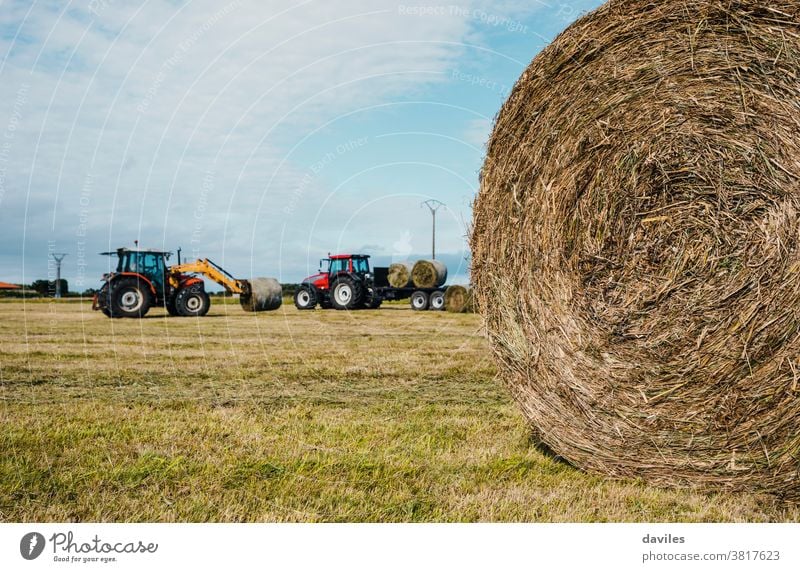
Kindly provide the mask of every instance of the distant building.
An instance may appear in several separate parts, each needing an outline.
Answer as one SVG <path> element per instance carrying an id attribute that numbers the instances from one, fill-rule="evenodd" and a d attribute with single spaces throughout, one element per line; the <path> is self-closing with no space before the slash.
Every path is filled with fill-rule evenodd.
<path id="1" fill-rule="evenodd" d="M 4 282 L 0 282 L 0 290 L 21 290 L 22 288 L 20 285 L 12 284 Z"/>

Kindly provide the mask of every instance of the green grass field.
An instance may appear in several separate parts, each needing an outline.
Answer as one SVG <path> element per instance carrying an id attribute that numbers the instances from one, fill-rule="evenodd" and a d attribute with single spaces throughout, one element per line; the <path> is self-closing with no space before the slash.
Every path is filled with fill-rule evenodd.
<path id="1" fill-rule="evenodd" d="M 798 521 L 800 507 L 780 505 L 769 497 L 662 490 L 634 482 L 616 482 L 585 474 L 538 451 L 522 418 L 498 380 L 477 316 L 411 312 L 404 304 L 353 313 L 322 311 L 300 313 L 289 304 L 276 313 L 248 315 L 236 305 L 214 299 L 210 315 L 201 319 L 168 318 L 159 310 L 142 320 L 109 320 L 82 302 L 0 301 L 0 521 Z"/>

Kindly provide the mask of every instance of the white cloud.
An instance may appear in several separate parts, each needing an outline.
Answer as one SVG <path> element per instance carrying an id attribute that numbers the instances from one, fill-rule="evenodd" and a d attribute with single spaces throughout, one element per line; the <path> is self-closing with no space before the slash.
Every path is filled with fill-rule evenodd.
<path id="1" fill-rule="evenodd" d="M 258 254 L 255 266 L 278 266 L 280 232 L 287 216 L 281 207 L 291 200 L 307 171 L 285 155 L 301 136 L 352 110 L 402 97 L 446 78 L 465 48 L 460 45 L 480 23 L 473 17 L 401 16 L 398 2 L 375 0 L 314 1 L 252 0 L 129 3 L 118 0 L 91 0 L 82 4 L 3 2 L 0 14 L 0 53 L 6 54 L 0 69 L 0 134 L 16 121 L 6 154 L 0 197 L 1 256 L 42 251 L 46 239 L 55 239 L 66 250 L 83 239 L 93 247 L 129 243 L 139 235 L 147 244 L 172 248 L 180 241 L 188 251 L 187 235 L 203 253 L 225 251 L 238 265 Z M 319 180 L 308 183 L 286 239 L 300 244 L 317 207 L 301 212 L 329 192 Z M 517 13 L 519 2 L 509 2 L 498 12 Z M 15 271 L 7 272 L 15 279 L 33 280 L 38 270 L 24 276 Z M 482 0 L 461 3 L 471 9 L 489 5 Z"/>

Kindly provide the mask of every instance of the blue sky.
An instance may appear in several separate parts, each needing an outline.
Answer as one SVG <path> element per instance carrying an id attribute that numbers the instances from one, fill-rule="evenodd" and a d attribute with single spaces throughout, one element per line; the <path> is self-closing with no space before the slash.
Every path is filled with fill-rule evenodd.
<path id="1" fill-rule="evenodd" d="M 464 0 L 451 3 L 300 0 L 144 1 L 21 2 L 0 0 L 0 281 L 27 282 L 48 277 L 49 252 L 66 252 L 63 273 L 74 290 L 96 287 L 109 262 L 97 252 L 134 244 L 212 258 L 240 277 L 273 276 L 292 283 L 315 271 L 318 260 L 330 251 L 357 251 L 372 254 L 378 264 L 430 254 L 430 215 L 419 203 L 431 197 L 447 204 L 437 217 L 437 256 L 448 262 L 454 282 L 468 282 L 468 227 L 491 122 L 529 60 L 574 19 L 602 3 L 594 0 L 573 2 Z"/>

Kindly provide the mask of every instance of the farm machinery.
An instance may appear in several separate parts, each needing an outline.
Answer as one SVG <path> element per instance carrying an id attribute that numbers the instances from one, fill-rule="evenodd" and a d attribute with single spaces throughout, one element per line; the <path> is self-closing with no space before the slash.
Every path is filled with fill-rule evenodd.
<path id="1" fill-rule="evenodd" d="M 103 285 L 93 299 L 93 309 L 102 311 L 106 316 L 114 318 L 142 318 L 153 306 L 163 306 L 171 316 L 196 317 L 205 315 L 209 310 L 210 302 L 202 277 L 209 279 L 223 287 L 229 293 L 239 295 L 240 303 L 245 310 L 256 312 L 278 309 L 282 301 L 280 284 L 272 278 L 258 278 L 251 280 L 237 279 L 209 259 L 199 259 L 193 262 L 181 263 L 179 250 L 177 264 L 169 267 L 167 263 L 172 253 L 158 250 L 120 248 L 115 251 L 100 254 L 117 257 L 116 271 L 102 275 Z"/>
<path id="2" fill-rule="evenodd" d="M 389 285 L 388 277 L 389 268 L 381 267 L 370 268 L 369 255 L 361 254 L 332 255 L 320 261 L 320 272 L 304 279 L 295 294 L 294 299 L 295 306 L 300 310 L 311 310 L 319 306 L 323 309 L 351 310 L 360 309 L 378 309 L 384 300 L 396 300 L 409 299 L 413 310 L 445 310 L 444 293 L 446 286 L 431 288 L 419 288 L 412 286 L 399 288 Z"/>

